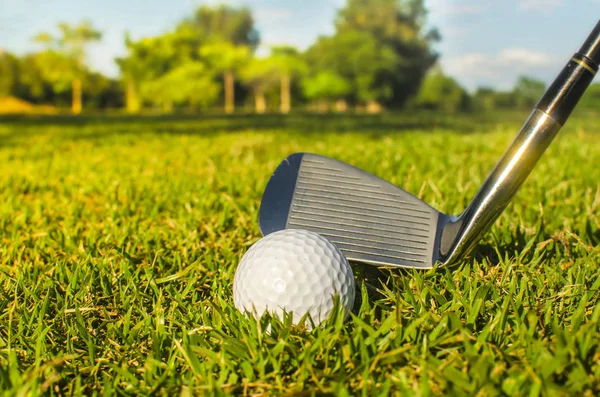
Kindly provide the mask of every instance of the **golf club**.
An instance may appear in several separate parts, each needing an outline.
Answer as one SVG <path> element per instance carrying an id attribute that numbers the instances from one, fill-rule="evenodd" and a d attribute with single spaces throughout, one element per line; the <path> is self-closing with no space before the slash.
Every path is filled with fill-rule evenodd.
<path id="1" fill-rule="evenodd" d="M 336 244 L 349 260 L 380 266 L 427 268 L 451 264 L 470 253 L 485 232 L 490 228 L 523 183 L 539 159 L 568 118 L 586 89 L 592 81 L 600 63 L 600 21 L 595 27 L 579 51 L 570 60 L 544 94 L 515 138 L 464 212 L 457 217 L 443 214 L 409 193 L 377 177 L 342 162 L 314 154 L 302 153 L 292 154 L 278 166 L 268 183 L 261 202 L 259 221 L 262 235 L 289 228 L 304 229 L 321 234 Z"/>

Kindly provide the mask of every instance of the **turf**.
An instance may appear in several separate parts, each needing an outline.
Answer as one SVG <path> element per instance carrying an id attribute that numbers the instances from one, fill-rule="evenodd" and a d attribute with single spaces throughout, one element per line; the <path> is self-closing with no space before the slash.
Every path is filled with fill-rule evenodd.
<path id="1" fill-rule="evenodd" d="M 267 317 L 258 322 L 237 312 L 232 303 L 232 282 L 237 263 L 249 246 L 260 238 L 257 217 L 262 190 L 279 160 L 294 151 L 312 151 L 346 161 L 395 183 L 449 214 L 461 212 L 513 137 L 525 115 L 438 117 L 431 115 L 338 116 L 180 117 L 7 118 L 0 120 L 0 385 L 6 395 L 48 394 L 159 395 L 229 394 L 444 395 L 591 395 L 600 393 L 600 247 L 600 134 L 600 120 L 593 114 L 578 113 L 574 116 L 472 257 L 451 269 L 424 271 L 380 271 L 362 266 L 355 267 L 359 300 L 349 321 L 334 317 L 323 327 L 310 332 Z"/>

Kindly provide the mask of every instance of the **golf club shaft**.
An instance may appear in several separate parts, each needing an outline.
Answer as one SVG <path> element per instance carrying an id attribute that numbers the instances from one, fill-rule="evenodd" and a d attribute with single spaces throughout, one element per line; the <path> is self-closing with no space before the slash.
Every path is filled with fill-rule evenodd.
<path id="1" fill-rule="evenodd" d="M 468 254 L 480 238 L 496 220 L 530 173 L 532 169 L 568 118 L 586 89 L 592 81 L 600 63 L 600 21 L 581 48 L 570 60 L 539 101 L 534 110 L 470 204 L 454 226 L 442 236 L 441 253 L 445 263 L 449 263 L 462 256 Z M 451 238 L 454 244 L 448 244 Z"/>

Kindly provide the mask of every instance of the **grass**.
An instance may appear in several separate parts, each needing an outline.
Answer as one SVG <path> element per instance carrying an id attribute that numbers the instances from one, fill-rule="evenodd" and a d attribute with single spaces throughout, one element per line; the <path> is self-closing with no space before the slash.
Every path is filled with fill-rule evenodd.
<path id="1" fill-rule="evenodd" d="M 447 117 L 431 115 L 333 116 L 162 118 L 91 117 L 3 118 L 0 124 L 0 389 L 7 395 L 49 394 L 148 395 L 238 394 L 435 395 L 594 395 L 600 393 L 600 214 L 599 119 L 593 114 L 577 113 L 554 143 L 511 204 L 470 259 L 451 269 L 378 271 L 364 266 L 355 266 L 359 299 L 349 322 L 336 318 L 311 333 L 266 317 L 257 322 L 237 312 L 232 302 L 232 283 L 236 265 L 249 246 L 260 238 L 257 217 L 262 190 L 280 159 L 294 151 L 313 151 L 349 162 L 395 183 L 449 214 L 462 211 L 523 122 L 523 114 Z"/>

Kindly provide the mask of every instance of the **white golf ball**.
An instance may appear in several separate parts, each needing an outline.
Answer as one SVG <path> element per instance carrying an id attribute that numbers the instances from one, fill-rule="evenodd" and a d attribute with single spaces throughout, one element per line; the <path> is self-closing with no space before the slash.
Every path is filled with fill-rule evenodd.
<path id="1" fill-rule="evenodd" d="M 353 274 L 347 260 L 338 248 L 327 239 L 313 232 L 296 229 L 287 229 L 270 234 L 255 243 L 243 257 L 234 277 L 234 304 L 241 311 L 246 311 L 261 316 L 266 310 L 282 319 L 284 310 L 293 314 L 293 321 L 296 325 L 307 312 L 315 324 L 319 324 L 328 318 L 334 306 L 334 296 L 339 296 L 340 304 L 346 315 L 353 309 L 355 291 Z"/>

